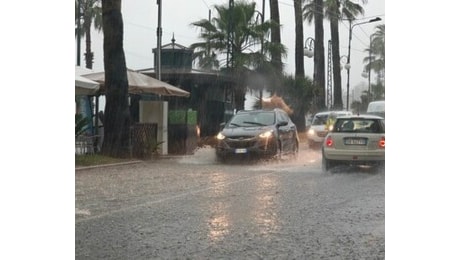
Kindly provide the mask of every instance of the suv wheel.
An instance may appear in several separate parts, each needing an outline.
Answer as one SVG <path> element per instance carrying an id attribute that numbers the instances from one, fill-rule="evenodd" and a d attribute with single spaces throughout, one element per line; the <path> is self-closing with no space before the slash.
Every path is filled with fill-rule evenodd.
<path id="1" fill-rule="evenodd" d="M 275 160 L 280 161 L 281 161 L 283 156 L 282 155 L 281 143 L 279 140 L 277 143 L 276 149 Z"/>

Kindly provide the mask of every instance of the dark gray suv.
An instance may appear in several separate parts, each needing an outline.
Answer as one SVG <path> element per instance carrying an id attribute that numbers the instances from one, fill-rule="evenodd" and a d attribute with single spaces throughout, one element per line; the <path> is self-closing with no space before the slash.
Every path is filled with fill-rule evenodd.
<path id="1" fill-rule="evenodd" d="M 296 126 L 285 111 L 280 109 L 275 109 L 271 110 L 243 110 L 236 113 L 224 126 L 217 136 L 217 143 L 215 149 L 217 157 L 220 161 L 224 161 L 229 158 L 247 158 L 274 157 L 280 159 L 284 155 L 288 154 L 296 157 L 298 153 L 299 140 Z"/>

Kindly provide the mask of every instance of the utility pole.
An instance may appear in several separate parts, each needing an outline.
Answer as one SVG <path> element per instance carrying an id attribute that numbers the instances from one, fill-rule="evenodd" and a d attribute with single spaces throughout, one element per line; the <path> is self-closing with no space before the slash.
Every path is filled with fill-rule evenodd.
<path id="1" fill-rule="evenodd" d="M 333 83 L 332 74 L 333 70 L 332 65 L 332 42 L 330 39 L 328 42 L 328 49 L 327 68 L 327 81 L 326 100 L 326 106 L 329 110 L 332 109 L 333 105 Z"/>
<path id="2" fill-rule="evenodd" d="M 161 0 L 157 0 L 158 10 L 158 18 L 157 37 L 157 62 L 155 72 L 156 70 L 156 76 L 158 80 L 161 80 L 161 40 L 162 34 L 161 21 L 162 19 L 161 14 L 162 6 L 162 2 Z"/>

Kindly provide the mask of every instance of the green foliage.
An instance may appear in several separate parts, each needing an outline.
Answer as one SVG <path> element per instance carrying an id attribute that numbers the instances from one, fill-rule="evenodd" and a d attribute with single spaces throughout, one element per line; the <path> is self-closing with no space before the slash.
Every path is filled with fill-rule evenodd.
<path id="1" fill-rule="evenodd" d="M 99 165 L 110 164 L 126 162 L 131 161 L 131 159 L 125 159 L 115 158 L 98 154 L 93 154 L 89 155 L 75 155 L 75 167 L 94 166 Z"/>
<path id="2" fill-rule="evenodd" d="M 168 114 L 168 119 L 170 124 L 183 124 L 196 125 L 197 123 L 197 113 L 196 111 L 176 110 L 170 110 Z"/>
<path id="3" fill-rule="evenodd" d="M 366 112 L 368 102 L 367 101 L 367 100 L 362 100 L 361 102 L 359 101 L 354 101 L 350 104 L 350 108 L 352 109 L 353 114 L 362 114 Z M 367 99 L 367 96 L 362 96 L 360 97 L 363 99 L 366 97 L 365 99 Z"/>
<path id="4" fill-rule="evenodd" d="M 311 107 L 314 96 L 314 91 L 313 82 L 311 78 L 307 77 L 304 78 L 302 77 L 284 76 L 283 83 L 283 87 L 279 89 L 278 94 L 280 96 L 283 98 L 285 102 L 294 112 L 291 116 L 291 118 L 296 125 L 299 132 L 303 132 L 305 129 L 305 116 Z"/>
<path id="5" fill-rule="evenodd" d="M 147 151 L 148 151 L 153 155 L 157 155 L 159 153 L 160 147 L 164 142 L 165 141 L 158 142 L 157 139 L 153 138 L 151 139 L 150 139 L 147 148 L 146 146 Z"/>
<path id="6" fill-rule="evenodd" d="M 86 30 L 91 29 L 91 25 L 94 21 L 94 28 L 98 31 L 102 31 L 102 15 L 101 0 L 75 0 L 75 23 L 77 26 L 78 20 L 78 14 L 80 13 L 80 17 L 83 18 L 83 23 L 82 27 L 87 27 L 80 31 L 80 36 L 85 38 Z M 78 33 L 76 25 L 75 33 L 77 35 Z M 79 4 L 80 6 L 80 11 L 79 13 L 78 9 Z"/>
<path id="7" fill-rule="evenodd" d="M 313 100 L 313 92 L 314 88 L 312 79 L 308 77 L 302 78 L 303 77 L 284 76 L 283 87 L 278 90 L 279 95 L 283 97 L 285 101 L 292 109 L 297 110 L 301 110 L 308 111 Z"/>
<path id="8" fill-rule="evenodd" d="M 75 136 L 76 138 L 85 132 L 89 123 L 90 123 L 90 119 L 87 117 L 85 117 L 81 114 L 75 114 Z"/>
<path id="9" fill-rule="evenodd" d="M 376 84 L 371 86 L 372 88 L 372 94 L 373 100 L 385 100 L 385 88 L 382 82 L 380 82 Z"/>
<path id="10" fill-rule="evenodd" d="M 195 43 L 190 46 L 194 51 L 193 57 L 199 61 L 199 63 L 208 68 L 217 68 L 216 61 L 219 57 L 223 58 L 220 62 L 221 65 L 225 63 L 225 57 L 230 54 L 226 70 L 237 75 L 236 104 L 238 109 L 242 104 L 246 90 L 246 86 L 253 89 L 254 85 L 245 82 L 252 77 L 254 70 L 268 79 L 266 81 L 271 83 L 275 80 L 274 73 L 275 69 L 270 67 L 269 57 L 275 52 L 286 56 L 287 52 L 285 46 L 279 43 L 273 43 L 269 41 L 270 28 L 274 26 L 280 26 L 269 19 L 264 19 L 263 23 L 254 2 L 240 1 L 235 1 L 233 10 L 230 10 L 228 4 L 216 5 L 215 8 L 218 14 L 212 20 L 204 19 L 194 22 L 190 24 L 200 30 L 199 38 L 203 41 Z M 229 35 L 231 40 L 231 47 L 232 51 L 229 53 L 228 43 Z M 264 84 L 260 84 L 259 89 L 267 86 Z"/>

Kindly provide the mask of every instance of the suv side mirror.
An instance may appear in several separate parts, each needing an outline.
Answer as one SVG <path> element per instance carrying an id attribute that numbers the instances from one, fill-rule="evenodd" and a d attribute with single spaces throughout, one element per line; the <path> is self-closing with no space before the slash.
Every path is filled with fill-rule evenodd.
<path id="1" fill-rule="evenodd" d="M 281 121 L 276 125 L 280 126 L 284 126 L 288 125 L 288 121 Z"/>

